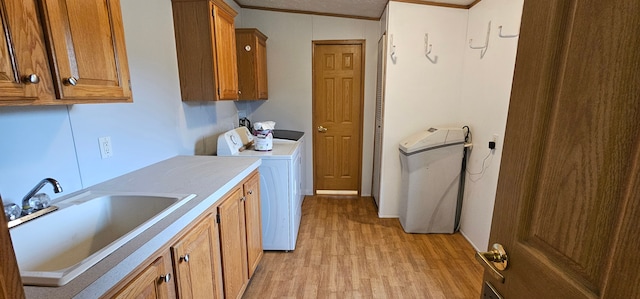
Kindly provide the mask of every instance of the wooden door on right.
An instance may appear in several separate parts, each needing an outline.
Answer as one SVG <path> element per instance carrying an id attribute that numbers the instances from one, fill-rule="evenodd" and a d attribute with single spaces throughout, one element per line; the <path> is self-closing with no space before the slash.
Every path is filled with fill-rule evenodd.
<path id="1" fill-rule="evenodd" d="M 640 231 L 638 224 L 640 217 L 640 53 L 640 3 L 636 0 L 601 1 L 533 1 L 524 1 L 521 30 L 490 241 L 503 244 L 509 258 L 507 269 L 498 272 L 505 276 L 503 284 L 485 271 L 485 277 L 504 298 L 640 298 Z"/>

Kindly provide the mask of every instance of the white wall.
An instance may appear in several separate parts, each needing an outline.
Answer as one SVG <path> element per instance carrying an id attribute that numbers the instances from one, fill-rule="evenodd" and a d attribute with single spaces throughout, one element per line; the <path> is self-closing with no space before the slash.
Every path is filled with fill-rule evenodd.
<path id="1" fill-rule="evenodd" d="M 181 103 L 180 96 L 172 13 L 170 1 L 136 0 L 121 0 L 128 58 L 130 67 L 134 104 L 96 104 L 50 107 L 0 107 L 0 191 L 5 202 L 19 203 L 23 195 L 42 178 L 51 177 L 59 180 L 65 192 L 54 195 L 50 187 L 42 189 L 54 198 L 89 186 L 178 154 L 213 154 L 216 150 L 217 135 L 237 125 L 237 113 L 233 102 L 203 103 Z M 111 136 L 114 156 L 109 159 L 100 159 L 98 137 Z M 228 1 L 234 8 L 240 9 L 233 1 Z"/>
<path id="2" fill-rule="evenodd" d="M 519 31 L 523 0 L 484 0 L 469 10 L 468 38 L 474 39 L 473 45 L 483 44 L 486 36 L 488 21 L 492 22 L 489 47 L 481 60 L 479 50 L 474 50 L 466 46 L 464 56 L 464 74 L 462 84 L 462 93 L 461 120 L 472 128 L 474 146 L 469 157 L 467 167 L 470 173 L 481 173 L 483 160 L 487 157 L 484 175 L 466 175 L 465 192 L 461 223 L 461 231 L 477 249 L 487 250 L 501 157 L 503 140 L 510 97 L 518 39 L 514 38 L 499 38 L 498 33 L 498 26 L 503 26 L 503 35 L 516 35 Z M 493 133 L 498 135 L 496 149 L 490 153 L 488 143 L 493 137 Z"/>
<path id="3" fill-rule="evenodd" d="M 421 130 L 434 126 L 445 126 L 461 127 L 460 106 L 460 92 L 462 79 L 463 57 L 467 24 L 467 10 L 414 4 L 390 1 L 388 7 L 388 19 L 387 24 L 388 48 L 385 98 L 381 182 L 379 214 L 382 217 L 398 217 L 399 211 L 400 178 L 401 172 L 398 145 L 402 139 Z M 424 40 L 425 33 L 429 33 L 429 41 L 433 46 L 432 55 L 438 57 L 437 63 L 433 64 L 425 57 Z M 393 50 L 392 39 L 397 59 L 393 61 L 389 56 Z"/>
<path id="4" fill-rule="evenodd" d="M 313 194 L 312 148 L 312 40 L 366 39 L 365 69 L 363 159 L 362 178 L 362 195 L 367 196 L 371 195 L 371 184 L 376 73 L 376 52 L 379 35 L 379 22 L 372 21 L 278 12 L 242 9 L 242 22 L 238 27 L 257 28 L 268 37 L 267 46 L 269 100 L 256 102 L 240 102 L 236 104 L 239 110 L 245 110 L 251 121 L 274 120 L 277 128 L 304 131 L 306 140 L 305 194 Z"/>

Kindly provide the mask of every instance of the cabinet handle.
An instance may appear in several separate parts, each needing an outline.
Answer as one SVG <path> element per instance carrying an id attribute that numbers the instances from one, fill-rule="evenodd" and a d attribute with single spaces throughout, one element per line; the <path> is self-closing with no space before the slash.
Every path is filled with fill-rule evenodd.
<path id="1" fill-rule="evenodd" d="M 79 80 L 74 77 L 69 77 L 63 81 L 63 84 L 69 86 L 76 86 L 77 84 L 77 80 Z"/>
<path id="2" fill-rule="evenodd" d="M 189 254 L 185 254 L 185 255 L 180 257 L 180 260 L 188 263 L 189 261 Z"/>
<path id="3" fill-rule="evenodd" d="M 164 282 L 166 283 L 170 282 L 171 278 L 171 274 L 169 273 L 165 274 L 167 275 L 161 275 L 160 278 L 160 282 Z"/>
<path id="4" fill-rule="evenodd" d="M 252 195 L 253 193 L 252 189 L 251 191 L 250 189 L 248 192 L 249 195 Z"/>
<path id="5" fill-rule="evenodd" d="M 35 74 L 31 74 L 29 75 L 25 75 L 22 80 L 24 84 L 38 84 L 40 81 L 39 77 Z"/>
<path id="6" fill-rule="evenodd" d="M 246 199 L 247 198 L 243 196 L 242 198 L 241 196 L 241 201 L 245 201 Z"/>

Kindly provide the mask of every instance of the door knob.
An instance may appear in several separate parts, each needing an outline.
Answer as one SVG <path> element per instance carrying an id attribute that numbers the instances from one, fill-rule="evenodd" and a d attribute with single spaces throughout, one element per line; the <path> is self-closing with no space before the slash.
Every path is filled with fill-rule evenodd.
<path id="1" fill-rule="evenodd" d="M 490 251 L 486 252 L 476 252 L 476 260 L 488 270 L 491 275 L 496 279 L 502 283 L 504 283 L 505 277 L 499 272 L 506 269 L 508 265 L 508 257 L 506 252 L 501 244 L 495 243 Z"/>
<path id="2" fill-rule="evenodd" d="M 31 74 L 29 75 L 25 75 L 23 78 L 23 83 L 28 84 L 38 84 L 40 81 L 39 77 L 35 74 Z"/>
<path id="3" fill-rule="evenodd" d="M 170 282 L 171 278 L 171 274 L 169 273 L 165 274 L 167 275 L 161 275 L 160 278 L 160 282 L 166 282 L 166 283 Z"/>
<path id="4" fill-rule="evenodd" d="M 181 260 L 188 263 L 189 261 L 189 254 L 185 254 L 184 256 L 180 256 L 180 260 Z"/>
<path id="5" fill-rule="evenodd" d="M 76 86 L 77 84 L 77 79 L 74 77 L 70 77 L 64 80 L 63 79 L 63 84 L 69 86 Z"/>
<path id="6" fill-rule="evenodd" d="M 324 126 L 320 126 L 316 129 L 320 132 L 323 133 L 327 132 L 328 129 L 323 127 Z"/>

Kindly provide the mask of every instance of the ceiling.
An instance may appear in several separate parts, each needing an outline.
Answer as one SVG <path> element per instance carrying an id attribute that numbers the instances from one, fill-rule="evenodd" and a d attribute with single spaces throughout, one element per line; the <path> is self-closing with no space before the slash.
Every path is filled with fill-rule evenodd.
<path id="1" fill-rule="evenodd" d="M 378 20 L 383 12 L 385 7 L 389 0 L 234 0 L 237 4 L 243 8 L 248 8 L 300 13 L 304 13 L 326 15 Z M 468 8 L 480 0 L 396 0 L 394 1 L 454 7 L 463 8 Z"/>

